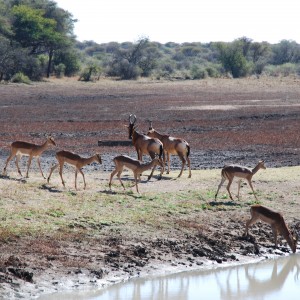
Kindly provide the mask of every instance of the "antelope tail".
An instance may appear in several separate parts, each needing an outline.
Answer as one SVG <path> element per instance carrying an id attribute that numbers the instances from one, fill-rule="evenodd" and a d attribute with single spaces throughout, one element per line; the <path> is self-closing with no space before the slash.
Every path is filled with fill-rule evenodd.
<path id="1" fill-rule="evenodd" d="M 187 145 L 187 157 L 189 157 L 190 153 L 190 147 L 191 146 Z"/>
<path id="2" fill-rule="evenodd" d="M 160 149 L 159 158 L 161 158 L 163 154 L 163 147 L 164 146 L 160 145 Z"/>
<path id="3" fill-rule="evenodd" d="M 221 175 L 222 177 L 228 180 L 229 177 L 227 172 L 223 169 L 222 168 Z"/>

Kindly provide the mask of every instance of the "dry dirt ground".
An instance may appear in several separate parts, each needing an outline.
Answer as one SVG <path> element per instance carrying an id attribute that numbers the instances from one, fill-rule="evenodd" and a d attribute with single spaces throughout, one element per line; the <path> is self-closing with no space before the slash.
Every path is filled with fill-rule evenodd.
<path id="1" fill-rule="evenodd" d="M 73 79 L 55 80 L 29 85 L 0 85 L 1 126 L 0 131 L 0 164 L 1 170 L 9 153 L 9 146 L 12 141 L 23 140 L 42 143 L 46 134 L 52 134 L 58 146 L 47 150 L 42 157 L 42 168 L 48 171 L 54 160 L 54 153 L 59 149 L 67 149 L 86 156 L 98 152 L 102 154 L 103 164 L 84 168 L 88 185 L 87 190 L 75 191 L 72 185 L 74 175 L 71 170 L 66 170 L 67 188 L 63 190 L 57 172 L 49 185 L 39 175 L 37 165 L 33 162 L 29 179 L 22 178 L 16 173 L 14 163 L 9 164 L 9 177 L 0 176 L 0 210 L 1 214 L 0 259 L 0 298 L 19 298 L 32 299 L 41 294 L 67 288 L 78 288 L 89 285 L 97 286 L 159 270 L 162 266 L 173 271 L 200 267 L 212 264 L 236 263 L 259 257 L 284 254 L 290 251 L 285 242 L 278 249 L 274 249 L 270 227 L 264 224 L 253 226 L 250 238 L 243 237 L 244 225 L 249 215 L 249 208 L 255 201 L 247 186 L 243 185 L 241 200 L 230 201 L 223 186 L 218 202 L 214 201 L 214 193 L 220 180 L 220 169 L 226 163 L 239 163 L 253 168 L 260 158 L 266 161 L 267 169 L 255 175 L 254 184 L 260 203 L 282 212 L 289 226 L 293 228 L 300 218 L 299 193 L 300 170 L 298 166 L 300 158 L 300 80 L 296 78 L 260 79 L 235 80 L 222 79 L 180 82 L 151 82 L 147 81 L 127 82 L 104 80 L 94 83 L 81 83 Z M 176 158 L 172 159 L 173 171 L 158 182 L 156 177 L 149 182 L 142 180 L 140 187 L 142 195 L 122 191 L 116 180 L 111 194 L 107 184 L 112 165 L 112 157 L 117 154 L 136 155 L 131 147 L 98 147 L 98 140 L 128 140 L 126 126 L 130 112 L 136 114 L 140 132 L 147 132 L 150 119 L 157 130 L 185 138 L 191 144 L 192 178 L 188 180 L 186 170 L 182 178 L 177 179 L 179 164 Z M 5 226 L 14 218 L 11 212 L 30 207 L 32 214 L 22 215 L 20 223 L 33 222 L 44 214 L 40 212 L 54 201 L 59 201 L 69 207 L 65 215 L 55 217 L 70 218 L 73 228 L 80 229 L 70 235 L 65 231 L 60 233 L 59 226 L 55 233 L 46 231 L 5 236 Z M 89 210 L 84 201 L 88 198 L 90 202 L 98 202 L 99 213 L 120 214 L 120 223 L 105 222 L 95 223 L 82 222 L 86 212 L 79 216 L 75 215 L 78 209 Z M 137 210 L 139 214 L 126 219 L 126 210 Z M 38 217 L 32 215 L 37 205 L 41 206 Z M 125 193 L 127 203 L 124 209 L 121 199 Z M 110 199 L 108 203 L 103 201 L 105 194 Z M 70 208 L 74 208 L 74 215 L 70 216 Z M 235 182 L 231 190 L 236 191 Z M 62 210 L 54 210 L 57 215 Z M 22 170 L 26 167 L 23 161 Z"/>

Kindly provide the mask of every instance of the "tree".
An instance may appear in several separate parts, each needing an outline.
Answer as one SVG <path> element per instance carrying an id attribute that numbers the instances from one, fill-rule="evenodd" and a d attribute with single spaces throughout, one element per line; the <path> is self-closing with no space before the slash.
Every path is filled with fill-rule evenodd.
<path id="1" fill-rule="evenodd" d="M 273 54 L 274 52 L 273 60 L 273 64 L 278 65 L 286 63 L 298 63 L 300 60 L 300 46 L 295 41 L 283 40 L 280 43 L 273 46 Z"/>
<path id="2" fill-rule="evenodd" d="M 50 76 L 53 58 L 56 51 L 69 48 L 73 46 L 74 38 L 73 33 L 73 24 L 76 20 L 71 19 L 71 14 L 57 7 L 55 3 L 51 1 L 34 1 L 35 5 L 42 8 L 31 7 L 21 4 L 13 7 L 12 12 L 14 17 L 13 24 L 14 39 L 24 47 L 30 49 L 30 54 L 35 55 L 46 53 L 48 56 L 47 77 Z"/>
<path id="3" fill-rule="evenodd" d="M 1 0 L 0 1 L 0 36 L 2 36 L 8 38 L 12 35 L 12 33 L 10 23 L 10 7 L 7 1 Z"/>
<path id="4" fill-rule="evenodd" d="M 249 52 L 251 48 L 252 43 L 252 39 L 250 39 L 246 37 L 241 37 L 234 41 L 235 45 L 241 48 L 243 56 L 246 58 L 248 57 Z"/>
<path id="5" fill-rule="evenodd" d="M 216 48 L 218 49 L 219 53 L 219 59 L 223 66 L 226 72 L 228 72 L 232 74 L 233 78 L 237 78 L 242 77 L 247 75 L 249 71 L 249 65 L 246 58 L 243 53 L 244 53 L 244 49 L 239 42 L 238 40 L 237 42 L 229 43 L 228 44 L 222 42 L 216 43 Z"/>
<path id="6" fill-rule="evenodd" d="M 110 65 L 108 73 L 112 76 L 117 76 L 123 79 L 134 79 L 141 75 L 144 76 L 148 76 L 155 66 L 156 62 L 157 55 L 157 51 L 153 51 L 153 49 L 147 38 L 142 38 L 135 44 L 131 46 L 127 45 L 127 49 L 118 49 L 114 54 L 114 58 Z M 149 49 L 151 46 L 152 50 Z"/>
<path id="7" fill-rule="evenodd" d="M 252 42 L 250 49 L 250 53 L 249 55 L 254 65 L 254 72 L 257 74 L 261 74 L 263 71 L 265 67 L 269 62 L 271 57 L 271 50 L 270 46 L 267 42 L 257 43 L 259 42 L 254 42 L 253 44 Z"/>
<path id="8" fill-rule="evenodd" d="M 67 48 L 68 49 L 58 50 L 56 52 L 53 60 L 54 66 L 57 66 L 63 64 L 65 67 L 64 71 L 64 75 L 69 76 L 71 76 L 77 73 L 80 69 L 80 64 L 78 59 L 78 55 L 73 49 Z"/>
<path id="9" fill-rule="evenodd" d="M 14 34 L 14 39 L 21 44 L 22 47 L 26 48 L 30 48 L 32 53 L 36 54 L 44 52 L 45 46 L 49 39 L 52 39 L 52 35 L 56 35 L 55 28 L 56 24 L 54 19 L 48 19 L 43 17 L 44 12 L 24 5 L 13 6 L 12 12 L 14 16 L 13 28 Z"/>
<path id="10" fill-rule="evenodd" d="M 4 79 L 10 79 L 14 73 L 15 73 L 18 68 L 19 64 L 21 63 L 20 58 L 21 57 L 17 54 L 19 53 L 21 49 L 17 48 L 15 48 L 11 45 L 9 40 L 5 38 L 0 36 L 0 82 Z"/>

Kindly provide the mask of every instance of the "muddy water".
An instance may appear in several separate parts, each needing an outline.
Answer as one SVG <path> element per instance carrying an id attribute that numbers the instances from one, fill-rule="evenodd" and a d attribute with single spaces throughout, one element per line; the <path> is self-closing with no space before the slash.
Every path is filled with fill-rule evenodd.
<path id="1" fill-rule="evenodd" d="M 102 290 L 97 290 L 85 292 L 76 292 L 60 294 L 55 294 L 51 296 L 42 297 L 41 299 L 46 300 L 54 299 L 58 300 L 62 299 L 66 300 L 70 299 L 75 300 L 83 299 L 88 300 L 194 300 L 198 299 L 213 300 L 244 300 L 248 299 L 271 300 L 280 300 L 284 299 L 293 300 L 300 299 L 300 254 L 277 259 L 270 259 L 259 263 L 198 271 L 186 272 L 179 273 L 167 276 L 151 278 L 152 277 L 134 279 L 124 283 L 114 285 Z"/>

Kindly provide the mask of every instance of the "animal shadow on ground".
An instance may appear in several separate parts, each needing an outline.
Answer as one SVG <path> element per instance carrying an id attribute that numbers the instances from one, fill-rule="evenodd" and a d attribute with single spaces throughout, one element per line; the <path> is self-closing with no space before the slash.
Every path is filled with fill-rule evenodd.
<path id="1" fill-rule="evenodd" d="M 61 193 L 63 192 L 57 189 L 52 187 L 45 184 L 43 184 L 38 188 L 42 190 L 47 190 L 52 193 Z"/>
<path id="2" fill-rule="evenodd" d="M 6 179 L 12 181 L 16 181 L 22 183 L 27 183 L 27 180 L 23 178 L 13 178 L 7 175 L 0 175 L 0 179 Z"/>
<path id="3" fill-rule="evenodd" d="M 110 189 L 99 191 L 99 193 L 111 195 L 126 195 L 135 199 L 138 199 L 142 197 L 142 196 L 138 194 L 134 194 L 136 193 L 130 189 L 131 187 L 123 191 L 122 187 L 120 190 L 110 190 Z"/>
<path id="4" fill-rule="evenodd" d="M 162 175 L 162 178 L 160 179 L 159 177 L 155 176 L 153 177 L 157 179 L 157 180 L 161 180 L 166 181 L 164 180 L 174 181 L 180 179 L 177 177 L 173 178 L 175 177 L 169 177 Z"/>
<path id="5" fill-rule="evenodd" d="M 209 202 L 209 205 L 212 206 L 234 206 L 239 207 L 240 205 L 241 204 L 234 201 L 214 201 L 216 200 Z"/>

